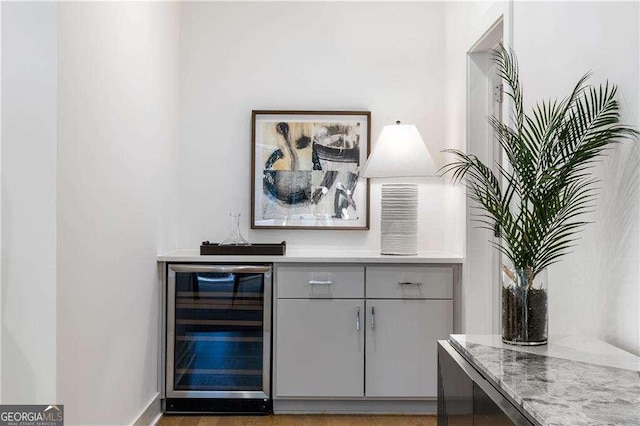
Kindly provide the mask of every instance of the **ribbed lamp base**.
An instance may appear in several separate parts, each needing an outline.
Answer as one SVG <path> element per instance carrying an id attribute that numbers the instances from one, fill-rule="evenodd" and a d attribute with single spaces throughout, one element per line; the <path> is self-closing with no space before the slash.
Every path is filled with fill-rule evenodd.
<path id="1" fill-rule="evenodd" d="M 417 255 L 418 220 L 418 184 L 395 183 L 395 184 L 382 184 L 381 229 L 381 254 L 396 255 Z"/>

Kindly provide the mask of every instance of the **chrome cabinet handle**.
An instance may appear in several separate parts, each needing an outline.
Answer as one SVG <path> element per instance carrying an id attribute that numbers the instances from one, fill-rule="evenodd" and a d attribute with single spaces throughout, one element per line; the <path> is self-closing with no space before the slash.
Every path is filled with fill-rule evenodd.
<path id="1" fill-rule="evenodd" d="M 360 309 L 358 306 L 357 310 L 356 323 L 356 330 L 359 331 L 360 331 Z"/>
<path id="2" fill-rule="evenodd" d="M 334 281 L 330 280 L 322 281 L 323 280 L 309 280 L 309 284 L 312 285 L 332 285 Z"/>
<path id="3" fill-rule="evenodd" d="M 422 282 L 399 282 L 399 285 L 403 286 L 406 285 L 414 285 L 418 286 L 422 285 Z"/>
<path id="4" fill-rule="evenodd" d="M 375 309 L 373 306 L 371 309 L 371 328 L 372 330 L 375 329 Z"/>

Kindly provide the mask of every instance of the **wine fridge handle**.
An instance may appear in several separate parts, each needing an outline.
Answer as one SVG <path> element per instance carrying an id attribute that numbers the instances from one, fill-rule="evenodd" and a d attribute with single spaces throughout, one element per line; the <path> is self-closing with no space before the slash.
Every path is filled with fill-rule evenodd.
<path id="1" fill-rule="evenodd" d="M 196 273 L 266 273 L 271 271 L 271 266 L 253 265 L 244 265 L 240 266 L 230 265 L 181 265 L 174 264 L 169 266 L 170 269 L 175 272 Z"/>

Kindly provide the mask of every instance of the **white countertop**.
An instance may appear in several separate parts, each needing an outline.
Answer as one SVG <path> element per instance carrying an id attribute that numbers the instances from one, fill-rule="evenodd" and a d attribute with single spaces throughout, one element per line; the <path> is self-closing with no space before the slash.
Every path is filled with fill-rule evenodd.
<path id="1" fill-rule="evenodd" d="M 431 251 L 420 252 L 416 255 L 410 256 L 381 255 L 378 251 L 363 250 L 359 251 L 319 250 L 303 250 L 287 248 L 287 253 L 283 256 L 246 256 L 212 255 L 200 256 L 199 249 L 193 250 L 178 250 L 159 255 L 157 259 L 160 262 L 255 262 L 282 263 L 362 263 L 407 264 L 463 264 L 463 257 L 451 253 Z"/>

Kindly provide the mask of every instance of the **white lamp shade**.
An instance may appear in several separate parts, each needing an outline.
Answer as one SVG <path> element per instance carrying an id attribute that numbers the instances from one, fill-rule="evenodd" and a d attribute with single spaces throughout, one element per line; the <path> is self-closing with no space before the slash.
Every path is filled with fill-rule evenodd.
<path id="1" fill-rule="evenodd" d="M 428 150 L 415 125 L 394 124 L 384 126 L 378 137 L 375 147 L 362 169 L 361 176 L 369 178 L 382 177 L 416 177 L 433 176 L 436 172 L 436 167 Z"/>

